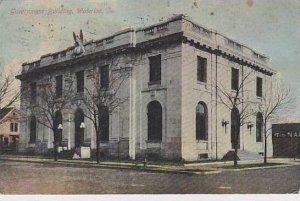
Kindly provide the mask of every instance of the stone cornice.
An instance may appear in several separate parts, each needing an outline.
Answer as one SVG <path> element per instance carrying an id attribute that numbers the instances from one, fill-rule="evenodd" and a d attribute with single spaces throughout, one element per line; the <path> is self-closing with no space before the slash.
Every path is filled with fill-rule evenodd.
<path id="1" fill-rule="evenodd" d="M 275 71 L 269 67 L 250 58 L 249 58 L 241 53 L 237 53 L 232 51 L 227 48 L 212 45 L 212 44 L 207 45 L 207 44 L 200 41 L 197 41 L 193 39 L 188 38 L 184 35 L 183 42 L 192 46 L 200 50 L 201 50 L 220 56 L 238 64 L 249 67 L 259 72 L 263 73 L 267 75 L 272 75 L 277 71 Z"/>
<path id="2" fill-rule="evenodd" d="M 231 60 L 253 68 L 261 72 L 271 75 L 276 72 L 271 68 L 269 66 L 269 58 L 252 50 L 246 46 L 228 38 L 222 34 L 197 24 L 184 15 L 177 15 L 163 22 L 142 28 L 134 29 L 127 29 L 102 39 L 98 40 L 92 40 L 84 43 L 85 52 L 78 56 L 74 53 L 75 45 L 63 50 L 55 53 L 43 55 L 39 60 L 29 63 L 24 63 L 22 66 L 22 74 L 15 77 L 19 79 L 23 79 L 33 73 L 37 73 L 46 70 L 56 70 L 58 67 L 71 65 L 85 60 L 88 61 L 97 57 L 105 58 L 113 53 L 124 52 L 132 50 L 136 52 L 142 51 L 159 46 L 167 45 L 172 43 L 179 42 L 189 43 L 191 45 L 227 58 Z"/>

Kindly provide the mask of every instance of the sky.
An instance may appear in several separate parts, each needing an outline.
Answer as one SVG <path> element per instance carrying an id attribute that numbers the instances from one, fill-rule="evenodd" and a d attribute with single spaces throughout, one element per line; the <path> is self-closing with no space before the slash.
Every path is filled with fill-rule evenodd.
<path id="1" fill-rule="evenodd" d="M 188 16 L 195 22 L 218 31 L 233 39 L 246 45 L 257 51 L 270 57 L 272 68 L 278 71 L 283 81 L 300 97 L 300 19 L 300 0 L 0 0 L 0 71 L 16 73 L 20 71 L 22 63 L 37 60 L 42 55 L 60 50 L 73 45 L 72 31 L 78 33 L 82 28 L 85 40 L 99 39 L 129 27 L 141 27 L 153 24 L 167 19 L 175 14 L 184 14 Z M 296 121 L 300 122 L 300 102 L 296 100 L 290 117 Z"/>

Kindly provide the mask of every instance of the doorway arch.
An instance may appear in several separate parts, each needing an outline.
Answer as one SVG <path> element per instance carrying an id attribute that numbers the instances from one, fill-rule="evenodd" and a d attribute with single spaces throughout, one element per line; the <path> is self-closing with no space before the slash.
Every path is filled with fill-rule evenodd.
<path id="1" fill-rule="evenodd" d="M 84 145 L 84 128 L 80 128 L 81 123 L 84 123 L 84 113 L 81 108 L 78 108 L 75 112 L 74 125 L 75 123 L 75 148 L 78 147 L 80 147 Z"/>
<path id="2" fill-rule="evenodd" d="M 54 125 L 54 134 L 55 132 L 54 137 L 56 143 L 57 141 L 60 145 L 62 142 L 62 130 L 61 132 L 58 128 L 59 124 L 62 124 L 62 115 L 61 111 L 57 111 L 55 112 Z"/>
<path id="3" fill-rule="evenodd" d="M 207 107 L 205 103 L 201 101 L 197 104 L 196 109 L 196 140 L 208 140 L 208 120 Z"/>
<path id="4" fill-rule="evenodd" d="M 236 148 L 239 149 L 240 147 L 240 124 L 239 111 L 236 107 L 231 110 L 231 139 L 232 149 L 234 149 L 236 144 Z"/>
<path id="5" fill-rule="evenodd" d="M 148 121 L 148 140 L 150 141 L 154 141 L 161 142 L 162 140 L 162 108 L 161 104 L 157 101 L 151 101 L 148 105 L 147 109 Z"/>

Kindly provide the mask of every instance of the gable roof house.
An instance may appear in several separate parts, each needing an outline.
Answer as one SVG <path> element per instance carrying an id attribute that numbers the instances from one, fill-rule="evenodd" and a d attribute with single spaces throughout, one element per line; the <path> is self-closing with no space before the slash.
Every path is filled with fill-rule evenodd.
<path id="1" fill-rule="evenodd" d="M 14 149 L 17 145 L 19 137 L 19 131 L 20 119 L 19 110 L 15 108 L 11 107 L 10 108 L 6 108 L 0 109 L 0 149 L 10 148 Z"/>

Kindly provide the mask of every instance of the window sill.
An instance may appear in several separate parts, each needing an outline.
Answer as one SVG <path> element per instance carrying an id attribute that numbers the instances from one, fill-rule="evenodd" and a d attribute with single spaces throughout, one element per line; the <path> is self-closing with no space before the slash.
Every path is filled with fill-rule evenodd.
<path id="1" fill-rule="evenodd" d="M 199 90 L 203 89 L 204 86 L 205 90 L 208 90 L 208 83 L 206 82 L 197 81 L 197 89 Z"/>
<path id="2" fill-rule="evenodd" d="M 158 81 L 150 81 L 149 80 L 148 85 L 161 85 L 161 81 L 160 80 Z"/>
<path id="3" fill-rule="evenodd" d="M 84 96 L 84 92 L 76 92 L 75 99 L 82 99 Z"/>
<path id="4" fill-rule="evenodd" d="M 208 140 L 207 139 L 199 140 L 197 138 L 196 142 L 199 143 L 208 143 Z"/>
<path id="5" fill-rule="evenodd" d="M 159 144 L 163 142 L 160 140 L 146 140 L 146 143 L 154 143 Z"/>
<path id="6" fill-rule="evenodd" d="M 197 84 L 198 84 L 202 85 L 207 86 L 207 82 L 205 81 L 206 82 L 197 80 Z"/>

